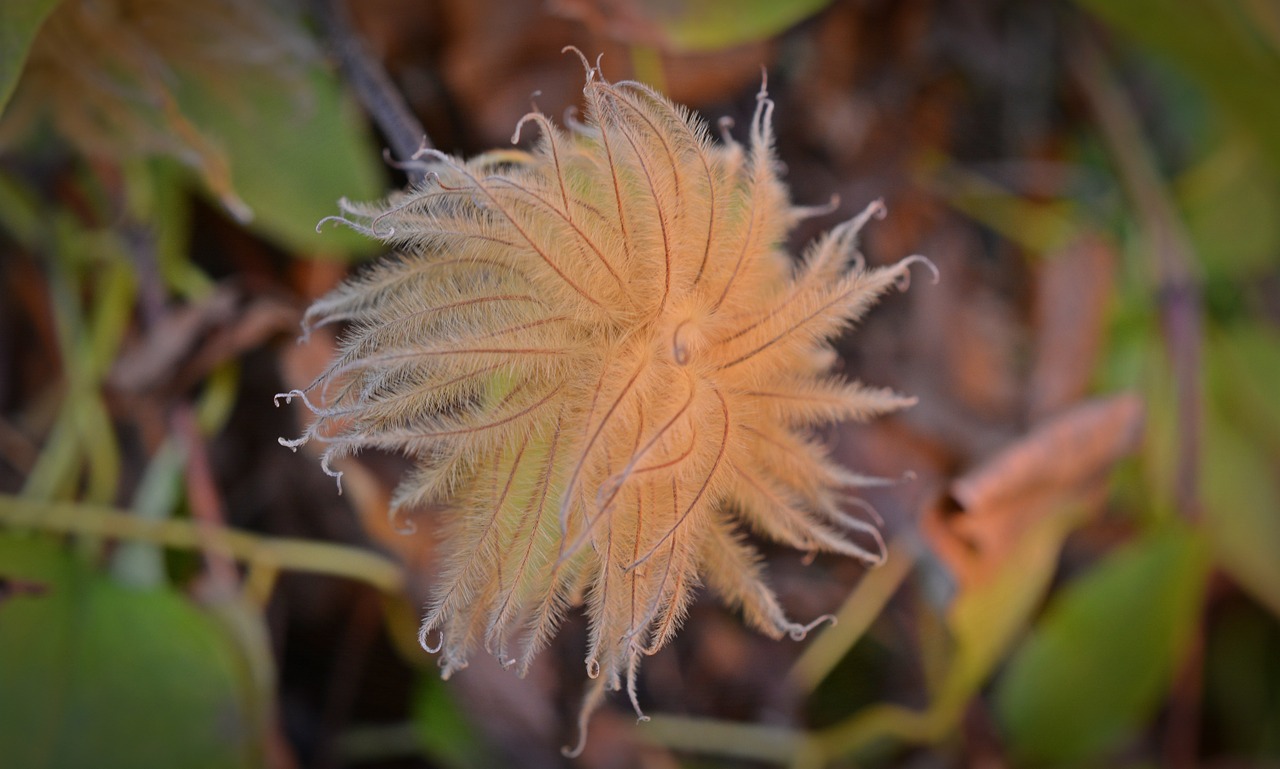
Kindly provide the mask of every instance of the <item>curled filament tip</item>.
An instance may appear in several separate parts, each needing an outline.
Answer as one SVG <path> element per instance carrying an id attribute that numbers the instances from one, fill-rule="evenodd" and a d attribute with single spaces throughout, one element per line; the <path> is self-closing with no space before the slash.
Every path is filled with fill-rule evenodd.
<path id="1" fill-rule="evenodd" d="M 281 437 L 277 439 L 279 444 L 295 452 L 296 452 L 299 447 L 307 443 L 309 437 L 304 435 L 303 437 L 291 440 Z"/>
<path id="2" fill-rule="evenodd" d="M 824 614 L 805 625 L 794 625 L 789 628 L 788 632 L 791 639 L 797 641 L 804 640 L 807 634 L 822 624 L 828 622 L 833 626 L 837 623 L 837 618 L 831 614 Z"/>
<path id="3" fill-rule="evenodd" d="M 418 634 L 418 640 L 421 647 L 427 652 L 431 654 L 438 653 L 443 646 L 444 642 L 443 632 L 437 629 L 423 625 Z M 429 637 L 432 632 L 437 633 L 437 642 L 433 645 L 429 642 Z"/>
<path id="4" fill-rule="evenodd" d="M 910 274 L 908 268 L 914 264 L 923 264 L 931 271 L 934 285 L 940 282 L 940 272 L 935 264 L 929 259 L 923 255 L 915 254 L 902 259 L 896 266 L 902 270 L 895 281 L 895 285 L 899 290 L 904 291 L 910 286 Z"/>

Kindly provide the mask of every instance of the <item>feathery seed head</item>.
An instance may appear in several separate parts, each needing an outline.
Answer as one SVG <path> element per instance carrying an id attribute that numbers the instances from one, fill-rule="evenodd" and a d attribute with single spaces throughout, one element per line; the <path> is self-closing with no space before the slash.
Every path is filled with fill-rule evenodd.
<path id="1" fill-rule="evenodd" d="M 477 646 L 524 670 L 572 607 L 583 605 L 591 623 L 586 670 L 592 679 L 583 719 L 607 690 L 626 686 L 634 705 L 637 662 L 671 640 L 698 585 L 704 582 L 770 637 L 802 637 L 811 627 L 786 618 L 742 529 L 808 551 L 829 551 L 878 564 L 885 550 L 875 527 L 847 513 L 847 490 L 864 480 L 835 464 L 809 431 L 832 420 L 865 419 L 912 404 L 913 399 L 833 377 L 830 338 L 860 317 L 885 290 L 905 282 L 912 257 L 886 268 L 866 269 L 854 246 L 860 227 L 885 211 L 879 203 L 817 240 L 797 267 L 779 246 L 804 210 L 791 207 L 773 155 L 772 104 L 762 87 L 746 144 L 711 142 L 703 122 L 639 82 L 610 83 L 584 59 L 586 112 L 565 131 L 534 111 L 516 129 L 536 124 L 541 136 L 532 152 L 500 151 L 465 161 L 431 150 L 419 153 L 428 182 L 379 204 L 343 204 L 343 222 L 404 252 L 317 302 L 305 315 L 307 328 L 349 322 L 338 358 L 301 396 L 316 417 L 301 439 L 325 442 L 325 471 L 331 459 L 369 447 L 403 451 L 419 459 L 419 468 L 397 490 L 395 506 L 447 503 L 446 561 L 422 627 L 423 646 L 438 652 L 445 675 L 464 667 Z"/>

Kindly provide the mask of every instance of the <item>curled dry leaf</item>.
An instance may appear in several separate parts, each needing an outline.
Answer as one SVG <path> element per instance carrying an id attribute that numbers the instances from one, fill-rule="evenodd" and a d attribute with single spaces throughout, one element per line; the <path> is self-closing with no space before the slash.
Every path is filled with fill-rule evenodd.
<path id="1" fill-rule="evenodd" d="M 1143 402 L 1135 395 L 1125 394 L 1083 403 L 1044 423 L 979 467 L 952 482 L 950 494 L 925 515 L 921 523 L 933 547 L 963 586 L 980 583 L 996 571 L 1027 529 L 1061 505 L 1091 493 L 1114 463 L 1138 449 L 1143 421 Z"/>
<path id="2" fill-rule="evenodd" d="M 448 505 L 445 562 L 422 628 L 422 644 L 440 652 L 445 676 L 464 667 L 477 646 L 523 671 L 554 634 L 568 609 L 583 605 L 590 622 L 583 721 L 608 690 L 626 688 L 637 711 L 636 674 L 640 659 L 667 644 L 681 623 L 697 586 L 704 581 L 752 625 L 772 637 L 802 638 L 820 619 L 806 624 L 787 619 L 741 529 L 806 550 L 838 553 L 876 564 L 884 555 L 876 527 L 857 517 L 848 493 L 867 480 L 835 464 L 809 430 L 837 419 L 867 419 L 912 404 L 914 399 L 833 377 L 830 339 L 857 319 L 886 291 L 906 284 L 914 256 L 887 267 L 868 270 L 854 248 L 860 228 L 885 209 L 878 202 L 818 240 L 798 267 L 777 245 L 806 210 L 791 207 L 773 155 L 772 102 L 762 87 L 746 144 L 711 142 L 704 124 L 639 82 L 609 83 L 586 59 L 585 119 L 565 132 L 537 111 L 520 121 L 542 133 L 534 152 L 493 152 L 466 162 L 429 149 L 419 153 L 426 184 L 383 203 L 345 206 L 346 225 L 400 247 L 404 253 L 320 300 L 306 314 L 307 328 L 350 322 L 338 359 L 308 388 L 281 395 L 302 400 L 316 417 L 300 439 L 283 444 L 327 443 L 322 465 L 368 448 L 399 450 L 417 459 L 418 468 L 397 490 L 394 506 Z"/>

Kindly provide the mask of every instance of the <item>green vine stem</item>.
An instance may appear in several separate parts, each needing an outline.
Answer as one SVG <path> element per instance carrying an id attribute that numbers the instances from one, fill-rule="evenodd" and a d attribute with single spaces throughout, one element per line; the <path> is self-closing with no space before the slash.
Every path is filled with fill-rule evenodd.
<path id="1" fill-rule="evenodd" d="M 267 565 L 282 569 L 310 572 L 360 581 L 387 593 L 396 593 L 403 588 L 405 577 L 402 567 L 386 556 L 350 546 L 255 534 L 233 529 L 204 527 L 188 519 L 149 520 L 106 506 L 75 503 L 35 502 L 9 495 L 0 495 L 0 524 L 49 532 L 86 534 L 118 539 L 143 541 L 181 549 L 209 548 L 253 566 Z"/>
<path id="2" fill-rule="evenodd" d="M 868 572 L 837 613 L 835 623 L 818 635 L 797 660 L 790 672 L 791 679 L 807 693 L 811 693 L 849 652 L 883 610 L 911 571 L 916 561 L 915 549 L 919 547 L 900 538 L 890 544 L 885 564 Z"/>
<path id="3" fill-rule="evenodd" d="M 752 724 L 660 714 L 656 714 L 638 729 L 638 737 L 652 744 L 699 754 L 748 759 L 755 761 L 777 764 L 787 764 L 812 753 L 811 736 L 800 730 L 781 726 Z"/>

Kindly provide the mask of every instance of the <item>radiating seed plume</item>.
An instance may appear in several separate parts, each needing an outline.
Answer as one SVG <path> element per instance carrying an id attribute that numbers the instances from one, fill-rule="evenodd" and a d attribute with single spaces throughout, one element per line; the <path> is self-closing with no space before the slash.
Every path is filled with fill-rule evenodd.
<path id="1" fill-rule="evenodd" d="M 369 447 L 403 451 L 419 463 L 395 494 L 395 505 L 446 505 L 445 563 L 421 628 L 422 645 L 438 652 L 445 676 L 463 667 L 478 647 L 523 671 L 572 608 L 583 606 L 590 623 L 586 671 L 591 678 L 582 721 L 607 689 L 627 689 L 635 708 L 638 661 L 672 639 L 698 586 L 705 584 L 770 637 L 801 637 L 816 624 L 790 621 L 766 582 L 746 532 L 808 551 L 827 551 L 878 564 L 885 552 L 877 528 L 848 512 L 847 490 L 866 480 L 831 461 L 811 430 L 832 420 L 863 420 L 910 405 L 913 399 L 832 376 L 830 339 L 859 318 L 888 289 L 905 284 L 914 256 L 887 268 L 865 269 L 854 242 L 864 223 L 885 213 L 879 202 L 814 242 L 798 265 L 780 248 L 790 227 L 809 211 L 791 206 L 773 154 L 772 103 L 762 87 L 746 144 L 712 142 L 703 122 L 638 82 L 609 83 L 586 60 L 585 114 L 566 131 L 535 111 L 516 130 L 537 127 L 540 137 L 532 152 L 502 151 L 464 161 L 431 150 L 419 154 L 429 180 L 421 187 L 376 204 L 344 205 L 341 221 L 403 252 L 317 302 L 305 316 L 308 329 L 341 321 L 349 324 L 337 360 L 301 396 L 316 417 L 301 439 L 326 443 L 325 462 Z"/>

